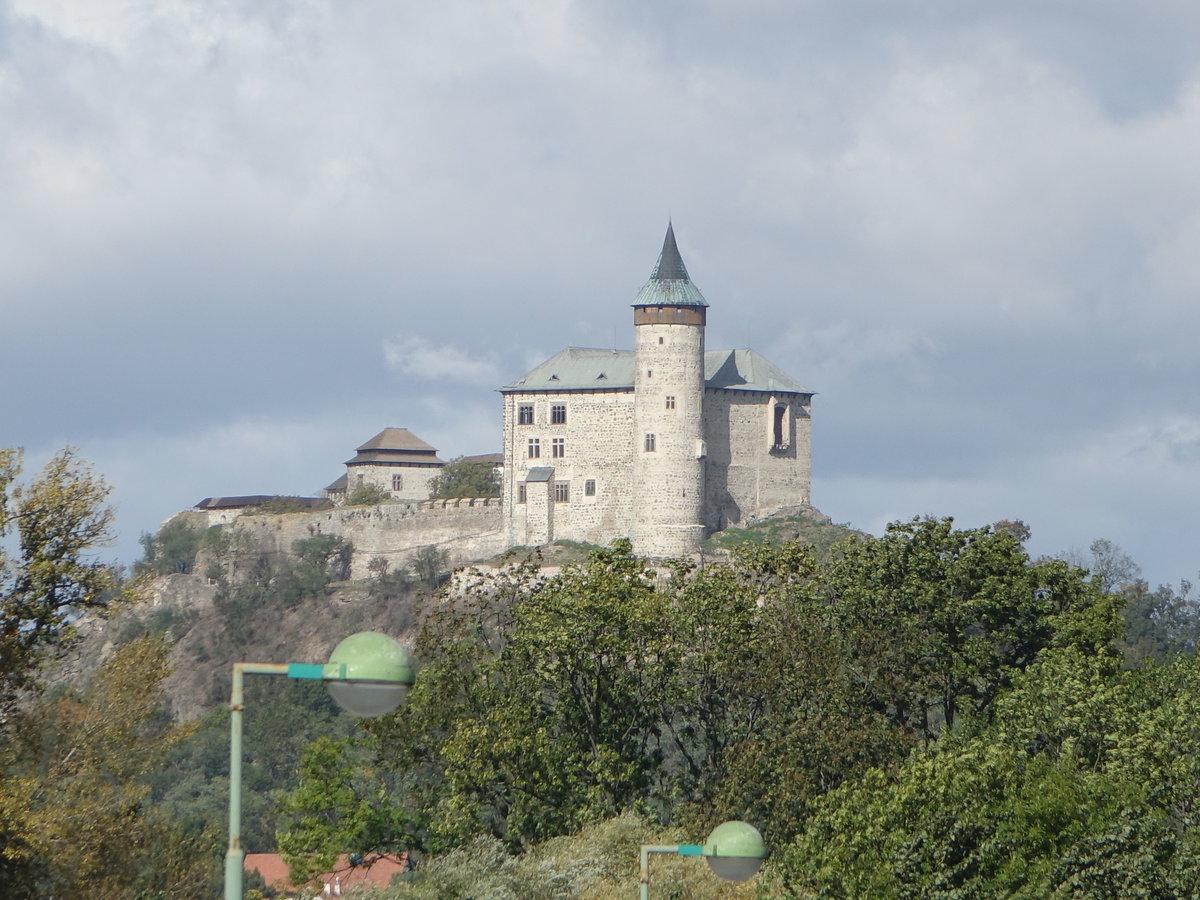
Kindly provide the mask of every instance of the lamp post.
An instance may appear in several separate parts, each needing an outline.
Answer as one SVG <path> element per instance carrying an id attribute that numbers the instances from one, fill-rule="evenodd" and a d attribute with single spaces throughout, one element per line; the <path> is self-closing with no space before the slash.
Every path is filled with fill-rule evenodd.
<path id="1" fill-rule="evenodd" d="M 295 679 L 325 681 L 332 697 L 344 710 L 358 716 L 379 716 L 391 711 L 401 703 L 414 678 L 412 661 L 400 644 L 389 636 L 374 632 L 360 632 L 345 639 L 334 649 L 327 664 L 238 662 L 233 665 L 230 726 L 230 797 L 229 842 L 225 865 L 225 900 L 243 900 L 243 871 L 245 855 L 240 836 L 241 815 L 243 683 L 245 674 L 281 675 Z"/>
<path id="2" fill-rule="evenodd" d="M 664 853 L 682 856 L 703 856 L 716 876 L 729 881 L 743 881 L 753 876 L 761 866 L 767 852 L 762 836 L 755 827 L 743 821 L 730 821 L 717 826 L 709 835 L 705 845 L 686 844 L 678 845 L 642 845 L 640 853 L 640 900 L 649 900 L 649 855 L 653 853 Z"/>

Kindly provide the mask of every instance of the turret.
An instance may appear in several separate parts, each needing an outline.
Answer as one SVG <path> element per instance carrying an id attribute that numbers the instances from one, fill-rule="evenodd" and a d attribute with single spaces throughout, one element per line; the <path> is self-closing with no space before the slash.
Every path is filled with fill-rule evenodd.
<path id="1" fill-rule="evenodd" d="M 634 552 L 646 556 L 682 556 L 697 550 L 706 533 L 703 522 L 705 457 L 703 405 L 705 383 L 704 368 L 704 337 L 707 302 L 690 280 L 669 224 L 656 268 L 633 302 L 636 363 L 635 377 Z"/>

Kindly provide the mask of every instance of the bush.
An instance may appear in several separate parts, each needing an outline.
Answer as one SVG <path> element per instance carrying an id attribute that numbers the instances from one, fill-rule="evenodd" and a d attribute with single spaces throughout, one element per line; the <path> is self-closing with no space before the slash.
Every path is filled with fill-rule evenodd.
<path id="1" fill-rule="evenodd" d="M 375 485 L 363 484 L 355 488 L 347 497 L 345 503 L 349 506 L 370 506 L 377 505 L 390 499 L 390 493 Z"/>
<path id="2" fill-rule="evenodd" d="M 430 483 L 430 499 L 483 498 L 500 496 L 500 478 L 496 467 L 493 463 L 467 460 L 460 457 L 443 467 L 439 474 Z"/>

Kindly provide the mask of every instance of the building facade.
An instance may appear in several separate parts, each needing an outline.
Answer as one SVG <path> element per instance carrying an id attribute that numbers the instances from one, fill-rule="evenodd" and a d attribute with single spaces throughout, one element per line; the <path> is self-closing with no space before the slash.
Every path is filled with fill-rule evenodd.
<path id="1" fill-rule="evenodd" d="M 325 488 L 325 495 L 336 503 L 341 503 L 358 488 L 373 487 L 392 500 L 417 502 L 429 499 L 431 483 L 446 463 L 438 457 L 436 449 L 405 428 L 388 427 L 357 448 L 355 456 L 346 462 L 347 473 Z"/>
<path id="2" fill-rule="evenodd" d="M 636 553 L 654 558 L 694 553 L 707 533 L 811 504 L 811 392 L 752 350 L 706 350 L 704 336 L 708 304 L 688 276 L 670 224 L 655 269 L 634 300 L 634 351 L 567 348 L 503 389 L 503 515 L 509 545 L 534 545 L 564 539 L 606 544 L 617 537 L 630 536 Z"/>

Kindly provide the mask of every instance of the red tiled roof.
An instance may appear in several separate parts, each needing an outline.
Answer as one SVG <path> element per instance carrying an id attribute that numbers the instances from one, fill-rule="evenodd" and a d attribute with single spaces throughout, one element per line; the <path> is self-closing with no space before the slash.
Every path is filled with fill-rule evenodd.
<path id="1" fill-rule="evenodd" d="M 408 869 L 408 853 L 367 857 L 357 866 L 351 865 L 349 856 L 345 853 L 338 857 L 333 871 L 321 874 L 313 878 L 311 882 L 320 885 L 339 885 L 343 888 L 356 884 L 371 884 L 385 888 L 394 876 Z M 282 890 L 294 890 L 297 886 L 291 884 L 288 875 L 288 867 L 278 853 L 255 853 L 246 855 L 244 865 L 245 872 L 258 871 L 268 886 Z"/>

